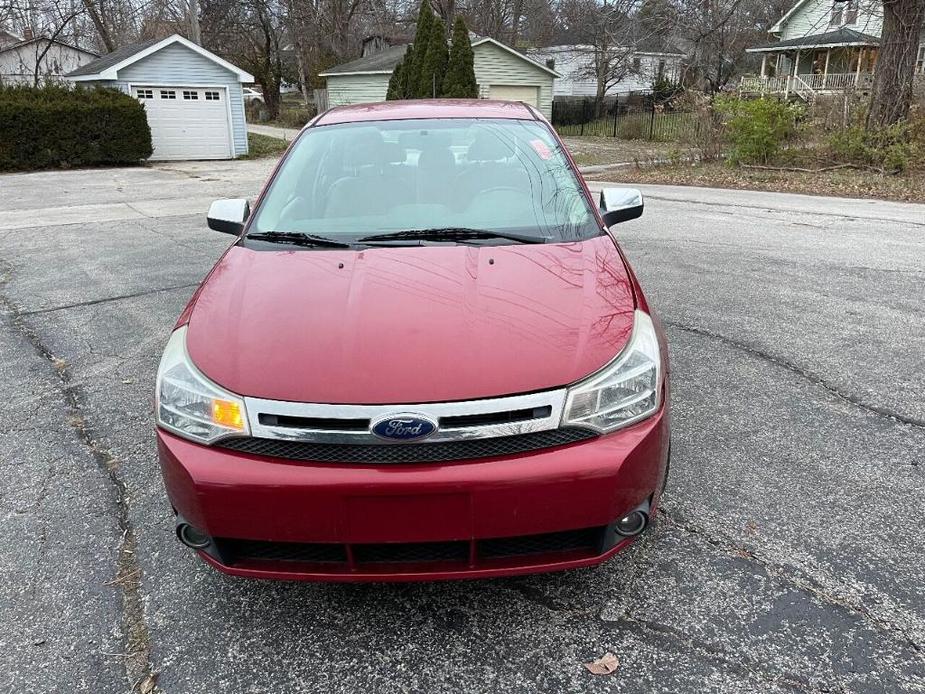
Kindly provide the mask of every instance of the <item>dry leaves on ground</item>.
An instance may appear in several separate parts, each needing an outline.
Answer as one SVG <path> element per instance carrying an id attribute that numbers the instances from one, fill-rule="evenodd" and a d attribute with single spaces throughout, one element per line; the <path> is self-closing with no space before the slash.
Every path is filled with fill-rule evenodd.
<path id="1" fill-rule="evenodd" d="M 584 663 L 585 668 L 594 675 L 607 675 L 611 674 L 617 670 L 620 664 L 618 657 L 610 651 L 599 658 L 589 663 Z"/>
<path id="2" fill-rule="evenodd" d="M 894 200 L 910 202 L 925 202 L 925 172 L 919 171 L 893 176 L 879 174 L 872 172 L 843 169 L 812 173 L 734 168 L 719 162 L 710 163 L 633 167 L 614 172 L 606 172 L 585 176 L 589 180 L 605 180 L 626 183 L 641 183 L 700 186 L 739 189 Z"/>

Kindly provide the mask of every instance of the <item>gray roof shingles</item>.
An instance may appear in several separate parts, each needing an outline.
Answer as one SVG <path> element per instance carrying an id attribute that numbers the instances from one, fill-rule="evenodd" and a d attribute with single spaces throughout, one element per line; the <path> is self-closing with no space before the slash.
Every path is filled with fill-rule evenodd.
<path id="1" fill-rule="evenodd" d="M 68 77 L 84 76 L 97 74 L 150 47 L 160 42 L 164 38 L 158 38 L 122 47 L 93 61 L 86 64 L 69 73 Z"/>
<path id="2" fill-rule="evenodd" d="M 397 64 L 402 60 L 408 44 L 391 47 L 382 51 L 350 62 L 335 66 L 321 72 L 322 75 L 330 75 L 360 72 L 386 72 L 391 73 Z"/>
<path id="3" fill-rule="evenodd" d="M 806 47 L 821 47 L 848 44 L 879 45 L 880 41 L 877 37 L 846 28 L 815 35 L 809 35 L 758 47 L 753 50 L 769 50 Z"/>

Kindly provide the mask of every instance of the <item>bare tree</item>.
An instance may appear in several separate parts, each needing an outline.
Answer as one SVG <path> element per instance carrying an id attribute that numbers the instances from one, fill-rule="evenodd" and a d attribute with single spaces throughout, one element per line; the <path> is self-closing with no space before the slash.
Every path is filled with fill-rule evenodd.
<path id="1" fill-rule="evenodd" d="M 103 14 L 97 4 L 92 0 L 82 0 L 83 5 L 88 15 L 91 19 L 101 42 L 106 52 L 113 52 L 116 48 L 115 41 Z"/>
<path id="2" fill-rule="evenodd" d="M 868 126 L 888 126 L 906 118 L 912 105 L 915 68 L 920 37 L 925 21 L 925 0 L 883 0 L 883 24 L 878 61 L 875 71 L 871 107 L 868 118 Z"/>
<path id="3" fill-rule="evenodd" d="M 197 44 L 202 44 L 201 35 L 199 13 L 199 4 L 198 0 L 189 0 L 188 5 L 188 14 L 190 30 L 190 40 Z"/>
<path id="4" fill-rule="evenodd" d="M 565 34 L 583 53 L 583 67 L 576 73 L 581 77 L 593 79 L 596 84 L 596 100 L 598 115 L 602 110 L 607 93 L 616 85 L 632 75 L 641 74 L 641 64 L 636 60 L 638 47 L 656 38 L 653 24 L 645 26 L 639 21 L 637 0 L 564 0 L 560 5 L 559 18 Z"/>
<path id="5" fill-rule="evenodd" d="M 765 41 L 767 29 L 780 17 L 781 2 L 764 2 L 760 0 L 683 0 L 679 5 L 678 24 L 680 33 L 689 49 L 687 81 L 702 87 L 707 92 L 717 92 L 726 87 L 743 69 L 750 61 L 745 49 Z"/>

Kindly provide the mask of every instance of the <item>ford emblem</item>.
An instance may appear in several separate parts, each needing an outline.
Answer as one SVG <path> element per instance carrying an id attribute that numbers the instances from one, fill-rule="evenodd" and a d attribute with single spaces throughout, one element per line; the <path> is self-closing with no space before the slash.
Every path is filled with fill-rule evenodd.
<path id="1" fill-rule="evenodd" d="M 437 423 L 429 418 L 415 414 L 395 414 L 377 419 L 372 424 L 370 430 L 375 436 L 387 440 L 408 442 L 423 439 L 433 434 L 438 428 Z"/>

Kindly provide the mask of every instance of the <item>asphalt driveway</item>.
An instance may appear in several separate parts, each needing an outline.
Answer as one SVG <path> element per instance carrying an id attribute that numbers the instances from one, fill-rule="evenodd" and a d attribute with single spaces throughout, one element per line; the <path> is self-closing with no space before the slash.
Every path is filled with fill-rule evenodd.
<path id="1" fill-rule="evenodd" d="M 785 691 L 922 692 L 925 683 L 925 206 L 757 193 L 650 187 L 645 218 L 621 227 L 619 237 L 670 334 L 674 385 L 672 474 L 658 523 L 633 547 L 597 569 L 518 579 L 427 585 L 352 586 L 266 583 L 228 579 L 203 565 L 177 543 L 153 449 L 152 385 L 159 355 L 179 311 L 230 239 L 204 228 L 209 199 L 257 193 L 271 162 L 255 161 L 0 176 L 0 642 L 0 692 L 122 692 L 145 689 L 153 674 L 162 692 L 772 692 Z M 592 676 L 581 664 L 607 652 L 617 654 L 621 666 L 610 676 Z"/>

